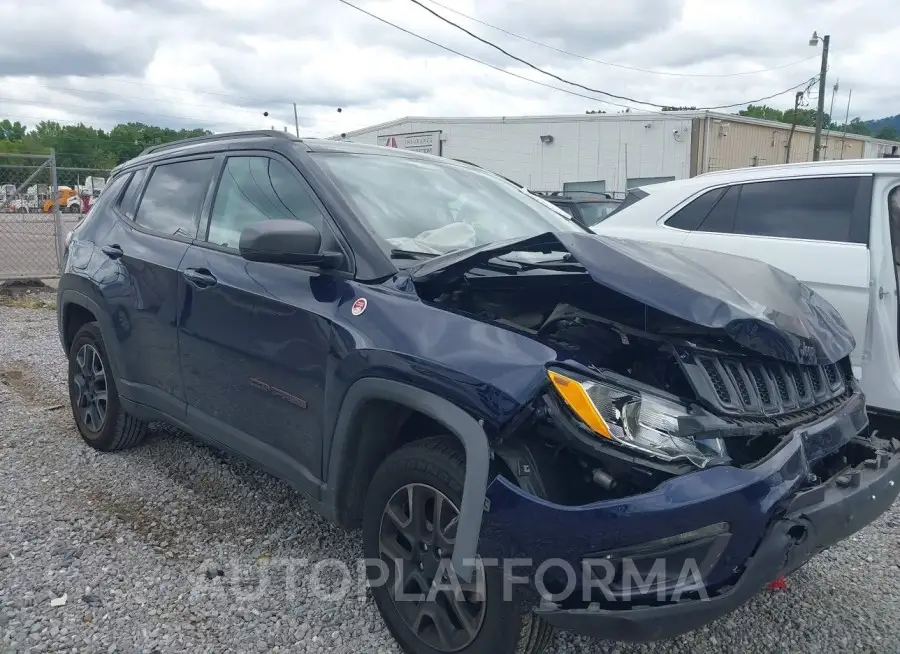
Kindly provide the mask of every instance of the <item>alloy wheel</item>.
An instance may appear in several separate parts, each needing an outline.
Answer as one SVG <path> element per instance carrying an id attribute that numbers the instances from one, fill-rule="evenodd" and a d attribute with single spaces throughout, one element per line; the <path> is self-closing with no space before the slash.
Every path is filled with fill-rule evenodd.
<path id="1" fill-rule="evenodd" d="M 467 583 L 456 578 L 450 565 L 459 515 L 457 506 L 442 492 L 428 485 L 415 483 L 404 486 L 395 492 L 388 502 L 382 516 L 379 537 L 379 549 L 382 560 L 388 565 L 388 591 L 405 625 L 424 643 L 437 651 L 454 652 L 469 646 L 478 635 L 484 620 L 486 607 L 484 565 L 477 563 L 472 581 Z"/>
<path id="2" fill-rule="evenodd" d="M 73 379 L 77 391 L 75 401 L 75 408 L 78 413 L 85 428 L 94 433 L 101 431 L 105 423 L 108 405 L 108 393 L 106 379 L 106 373 L 101 356 L 97 349 L 92 344 L 84 344 L 78 351 L 76 358 L 77 367 Z"/>

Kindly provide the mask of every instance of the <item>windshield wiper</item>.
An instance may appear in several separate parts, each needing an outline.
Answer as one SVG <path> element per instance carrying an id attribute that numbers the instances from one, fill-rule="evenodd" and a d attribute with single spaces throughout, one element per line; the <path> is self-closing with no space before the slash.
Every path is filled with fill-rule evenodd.
<path id="1" fill-rule="evenodd" d="M 398 249 L 390 249 L 390 255 L 391 259 L 405 259 L 418 260 L 424 258 L 432 258 L 438 256 L 436 253 L 431 253 Z"/>

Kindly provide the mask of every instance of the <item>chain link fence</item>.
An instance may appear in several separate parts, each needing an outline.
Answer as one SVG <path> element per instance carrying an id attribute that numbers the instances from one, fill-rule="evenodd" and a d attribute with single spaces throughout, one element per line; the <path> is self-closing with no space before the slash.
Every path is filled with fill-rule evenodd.
<path id="1" fill-rule="evenodd" d="M 0 153 L 0 281 L 55 278 L 59 276 L 61 256 L 65 235 L 74 228 L 102 191 L 108 172 L 73 168 L 57 168 L 54 155 L 8 154 Z"/>

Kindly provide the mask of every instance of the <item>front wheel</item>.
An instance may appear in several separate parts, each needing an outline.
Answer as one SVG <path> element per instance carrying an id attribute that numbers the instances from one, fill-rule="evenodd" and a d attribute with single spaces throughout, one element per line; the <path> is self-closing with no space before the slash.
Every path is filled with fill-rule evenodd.
<path id="1" fill-rule="evenodd" d="M 513 597 L 504 598 L 502 570 L 495 566 L 477 565 L 471 584 L 452 583 L 450 561 L 452 557 L 465 472 L 463 451 L 454 438 L 437 437 L 415 442 L 398 450 L 385 460 L 376 472 L 367 494 L 363 524 L 363 545 L 367 560 L 380 560 L 387 567 L 387 581 L 373 585 L 372 592 L 377 605 L 390 631 L 405 651 L 411 654 L 538 654 L 548 645 L 554 634 L 553 628 L 530 612 L 522 613 Z M 369 565 L 369 579 L 381 581 L 381 571 Z"/>

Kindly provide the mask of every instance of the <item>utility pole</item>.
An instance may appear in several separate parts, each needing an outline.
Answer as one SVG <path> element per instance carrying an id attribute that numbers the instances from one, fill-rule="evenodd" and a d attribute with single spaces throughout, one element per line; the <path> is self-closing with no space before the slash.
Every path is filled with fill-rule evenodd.
<path id="1" fill-rule="evenodd" d="M 850 89 L 848 95 L 848 99 L 845 120 L 841 140 L 841 150 L 840 159 L 843 159 L 845 136 L 846 136 L 849 119 L 850 108 L 850 104 L 852 96 L 852 89 Z"/>
<path id="2" fill-rule="evenodd" d="M 297 104 L 293 103 L 294 116 L 295 122 L 295 128 L 296 136 L 299 137 L 299 125 L 297 109 Z"/>
<path id="3" fill-rule="evenodd" d="M 820 71 L 819 82 L 818 109 L 817 113 L 815 134 L 814 138 L 813 161 L 817 161 L 820 159 L 821 135 L 824 117 L 824 110 L 827 64 L 830 41 L 830 35 L 823 35 L 822 40 L 823 45 Z M 810 41 L 810 45 L 817 46 L 819 38 L 815 31 Z"/>
<path id="4" fill-rule="evenodd" d="M 805 91 L 797 91 L 795 97 L 794 113 L 793 111 L 791 128 L 787 142 L 786 151 L 785 163 L 790 163 L 791 149 L 792 138 L 794 134 L 797 123 L 799 106 L 801 98 L 804 96 Z"/>
<path id="5" fill-rule="evenodd" d="M 837 80 L 832 88 L 832 92 L 829 111 L 828 113 L 829 121 L 828 125 L 825 126 L 825 134 L 824 138 L 825 142 L 824 148 L 826 157 L 828 153 L 829 141 L 832 135 L 831 126 L 834 122 L 834 115 L 833 113 L 835 96 L 839 89 L 839 80 Z"/>

